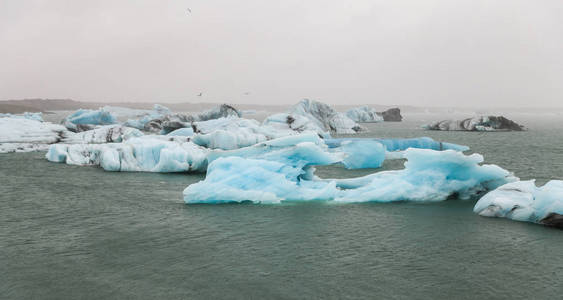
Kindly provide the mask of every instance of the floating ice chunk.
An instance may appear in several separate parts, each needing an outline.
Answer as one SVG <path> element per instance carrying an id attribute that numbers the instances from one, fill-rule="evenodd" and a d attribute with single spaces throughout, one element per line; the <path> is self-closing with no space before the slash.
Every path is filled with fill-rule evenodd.
<path id="1" fill-rule="evenodd" d="M 325 131 L 329 131 L 338 134 L 354 134 L 366 130 L 345 115 L 345 114 L 337 112 L 328 105 L 320 102 L 305 99 L 290 108 L 288 112 L 294 119 L 296 115 L 302 116 L 307 118 Z"/>
<path id="2" fill-rule="evenodd" d="M 137 129 L 128 127 L 120 125 L 106 125 L 91 130 L 85 131 L 80 132 L 69 136 L 61 141 L 64 143 L 76 144 L 77 143 L 116 143 L 121 142 L 133 137 L 138 137 L 144 134 Z"/>
<path id="3" fill-rule="evenodd" d="M 253 146 L 229 151 L 214 150 L 210 152 L 208 158 L 208 164 L 221 157 L 230 157 L 232 156 L 257 159 L 280 162 L 295 167 L 304 168 L 305 166 L 334 164 L 342 161 L 344 157 L 344 153 L 331 153 L 321 139 L 314 133 L 308 132 L 299 135 L 289 136 L 280 138 L 260 143 Z"/>
<path id="4" fill-rule="evenodd" d="M 363 107 L 359 107 L 351 109 L 346 112 L 346 116 L 350 118 L 352 120 L 356 122 L 370 122 L 368 123 L 382 122 L 384 121 L 383 117 L 378 114 L 374 108 L 367 106 L 361 106 Z"/>
<path id="5" fill-rule="evenodd" d="M 147 131 L 154 132 L 159 132 L 162 134 L 167 134 L 177 129 L 190 127 L 192 122 L 197 121 L 206 121 L 221 118 L 237 118 L 242 115 L 232 106 L 225 104 L 218 105 L 219 106 L 195 115 L 190 115 L 178 113 L 174 114 L 166 107 L 155 105 L 154 111 L 137 120 L 129 120 L 125 123 L 126 125 Z"/>
<path id="6" fill-rule="evenodd" d="M 405 169 L 396 171 L 385 171 L 358 178 L 335 180 L 338 188 L 347 189 L 334 200 L 341 202 L 364 202 L 368 201 L 385 202 L 404 200 L 415 201 L 442 201 L 455 194 L 462 199 L 467 199 L 485 191 L 493 189 L 503 184 L 516 180 L 509 172 L 495 165 L 480 165 L 483 161 L 483 157 L 477 153 L 467 156 L 462 153 L 451 150 L 437 151 L 426 149 L 416 149 L 412 148 L 405 151 Z"/>
<path id="7" fill-rule="evenodd" d="M 24 152 L 42 150 L 46 150 L 46 145 L 58 142 L 69 134 L 68 130 L 64 126 L 22 117 L 2 117 L 0 120 L 0 153 L 13 152 Z"/>
<path id="8" fill-rule="evenodd" d="M 272 126 L 262 125 L 256 120 L 228 117 L 199 122 L 193 122 L 192 127 L 196 133 L 191 140 L 197 144 L 208 148 L 230 150 L 250 146 L 268 140 L 296 133 L 287 129 L 286 131 L 273 128 Z"/>
<path id="9" fill-rule="evenodd" d="M 284 200 L 304 201 L 313 200 L 323 200 L 332 198 L 337 191 L 334 183 L 303 181 L 298 179 L 307 173 L 302 169 L 275 161 L 249 159 L 238 157 L 228 157 L 217 159 L 209 165 L 205 181 L 190 185 L 183 191 L 185 203 L 218 203 L 251 201 L 257 203 L 278 203 Z"/>
<path id="10" fill-rule="evenodd" d="M 424 126 L 422 127 L 428 130 L 455 131 L 521 131 L 525 129 L 524 126 L 518 124 L 502 116 L 479 116 L 477 117 L 469 118 L 462 120 L 447 120 L 436 122 Z"/>
<path id="11" fill-rule="evenodd" d="M 427 137 L 420 137 L 422 138 L 399 139 L 376 139 L 354 138 L 341 138 L 325 139 L 325 143 L 331 148 L 338 147 L 344 142 L 349 141 L 365 141 L 370 140 L 377 141 L 383 144 L 387 151 L 402 151 L 411 148 L 427 149 L 438 150 L 454 150 L 462 152 L 469 150 L 469 147 L 450 143 L 436 141 L 431 138 Z"/>
<path id="12" fill-rule="evenodd" d="M 330 133 L 326 130 L 315 123 L 308 118 L 304 116 L 298 115 L 292 115 L 285 113 L 280 113 L 269 116 L 261 123 L 265 126 L 270 126 L 276 130 L 287 131 L 293 131 L 299 133 L 307 131 L 314 131 L 319 135 L 323 137 L 330 138 Z"/>
<path id="13" fill-rule="evenodd" d="M 21 118 L 33 120 L 43 122 L 42 113 L 40 112 L 33 113 L 31 112 L 25 112 L 21 115 L 16 115 L 8 113 L 0 113 L 0 118 Z"/>
<path id="14" fill-rule="evenodd" d="M 46 157 L 49 161 L 56 162 L 66 162 L 67 164 L 82 165 L 99 165 L 107 171 L 133 171 L 156 172 L 178 172 L 205 171 L 207 163 L 206 158 L 208 150 L 198 146 L 190 142 L 179 142 L 147 137 L 132 138 L 122 143 L 94 144 L 57 144 L 50 147 Z"/>
<path id="15" fill-rule="evenodd" d="M 172 113 L 170 109 L 168 107 L 158 104 L 154 104 L 153 109 L 154 112 L 159 115 L 165 115 L 170 114 Z"/>
<path id="16" fill-rule="evenodd" d="M 68 153 L 68 145 L 64 144 L 54 144 L 49 147 L 47 152 L 46 157 L 48 161 L 62 163 L 66 162 L 66 160 Z"/>
<path id="17" fill-rule="evenodd" d="M 242 115 L 237 109 L 230 105 L 226 104 L 222 104 L 218 106 L 211 109 L 198 114 L 195 118 L 196 121 L 205 121 L 214 119 L 225 118 L 229 118 L 233 117 L 236 118 L 240 118 Z"/>
<path id="18" fill-rule="evenodd" d="M 205 180 L 187 187 L 184 191 L 184 199 L 186 203 L 201 203 L 240 202 L 245 200 L 264 203 L 275 203 L 286 200 L 296 201 L 321 200 L 344 202 L 363 202 L 368 201 L 385 202 L 406 200 L 415 201 L 442 201 L 455 194 L 464 200 L 487 190 L 495 188 L 505 183 L 516 180 L 509 172 L 495 165 L 480 165 L 483 160 L 482 155 L 474 154 L 469 156 L 450 150 L 440 152 L 426 149 L 407 149 L 404 154 L 407 160 L 404 170 L 382 172 L 358 178 L 338 180 L 328 179 L 314 179 L 311 161 L 307 164 L 297 163 L 292 160 L 280 161 L 280 157 L 293 157 L 286 154 L 277 156 L 274 161 L 266 158 L 254 159 L 239 157 L 223 157 L 210 162 Z M 301 143 L 291 148 L 293 153 L 301 153 L 303 146 L 312 147 L 313 143 Z M 329 164 L 339 159 L 333 156 L 333 159 L 320 160 L 320 164 Z M 311 156 L 304 156 L 308 162 Z"/>
<path id="19" fill-rule="evenodd" d="M 233 133 L 233 131 L 219 130 L 214 131 L 208 134 L 198 134 L 194 136 L 192 140 L 195 144 L 212 149 L 223 149 L 227 150 L 236 149 L 253 145 L 267 140 L 265 135 L 253 132 L 247 128 L 241 128 Z"/>
<path id="20" fill-rule="evenodd" d="M 76 132 L 93 129 L 93 125 L 108 125 L 117 123 L 115 116 L 102 108 L 97 110 L 84 109 L 80 109 L 68 116 L 63 120 L 63 125 L 68 129 L 74 132 Z"/>
<path id="21" fill-rule="evenodd" d="M 493 217 L 503 217 L 512 219 L 518 221 L 525 221 L 543 224 L 560 228 L 563 228 L 563 181 L 559 180 L 552 180 L 541 187 L 537 187 L 534 180 L 519 181 L 506 184 L 488 193 L 477 202 L 474 208 L 474 212 L 482 216 Z"/>
<path id="22" fill-rule="evenodd" d="M 144 114 L 143 114 L 141 118 L 137 119 L 131 119 L 127 120 L 124 124 L 126 126 L 135 128 L 141 130 L 145 130 L 146 124 L 152 120 L 161 118 L 172 113 L 167 107 L 157 104 L 155 104 L 152 111 L 148 111 Z M 157 129 L 160 130 L 161 128 Z"/>

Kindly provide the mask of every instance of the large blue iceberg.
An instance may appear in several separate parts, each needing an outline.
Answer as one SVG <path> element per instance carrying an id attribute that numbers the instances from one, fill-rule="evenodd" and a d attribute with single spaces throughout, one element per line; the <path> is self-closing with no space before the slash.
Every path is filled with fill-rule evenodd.
<path id="1" fill-rule="evenodd" d="M 519 181 L 506 184 L 488 193 L 477 202 L 474 208 L 474 212 L 482 216 L 493 217 L 500 217 L 509 218 L 518 221 L 525 221 L 563 228 L 563 181 L 559 180 L 552 180 L 541 187 L 537 187 L 534 180 Z"/>
<path id="2" fill-rule="evenodd" d="M 63 120 L 63 125 L 71 131 L 76 132 L 88 130 L 93 129 L 95 125 L 108 125 L 117 123 L 117 120 L 114 115 L 107 111 L 102 108 L 97 110 L 84 109 L 80 109 L 68 116 Z"/>
<path id="3" fill-rule="evenodd" d="M 216 203 L 250 201 L 257 203 L 278 203 L 284 201 L 297 201 L 320 200 L 339 202 L 384 202 L 408 200 L 413 201 L 442 201 L 453 195 L 463 199 L 470 198 L 509 182 L 516 180 L 509 172 L 495 165 L 481 165 L 483 157 L 477 153 L 467 156 L 462 153 L 450 150 L 440 152 L 426 149 L 407 149 L 405 153 L 406 162 L 403 170 L 381 172 L 358 178 L 338 180 L 330 179 L 319 179 L 313 175 L 314 165 L 332 164 L 333 160 L 320 160 L 310 164 L 304 164 L 299 158 L 300 164 L 289 161 L 280 162 L 271 160 L 236 157 L 222 157 L 210 162 L 205 180 L 187 187 L 184 191 L 184 202 L 189 203 Z M 301 151 L 298 145 L 291 147 L 296 155 Z"/>

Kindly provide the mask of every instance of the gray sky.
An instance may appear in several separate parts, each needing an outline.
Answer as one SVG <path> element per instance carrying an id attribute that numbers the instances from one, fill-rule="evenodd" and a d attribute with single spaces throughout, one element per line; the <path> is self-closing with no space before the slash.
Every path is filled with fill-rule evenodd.
<path id="1" fill-rule="evenodd" d="M 215 102 L 279 104 L 294 103 L 305 97 L 333 104 L 399 104 L 429 106 L 563 106 L 563 0 L 395 0 L 375 1 L 309 0 L 206 0 L 196 1 L 134 0 L 100 0 L 94 1 L 64 0 L 0 0 L 0 99 L 40 98 L 71 98 L 84 101 Z M 204 97 L 195 97 L 201 91 Z"/>

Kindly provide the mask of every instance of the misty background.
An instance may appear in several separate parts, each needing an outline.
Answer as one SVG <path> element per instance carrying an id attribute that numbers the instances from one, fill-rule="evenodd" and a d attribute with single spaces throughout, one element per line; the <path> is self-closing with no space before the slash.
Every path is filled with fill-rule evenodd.
<path id="1" fill-rule="evenodd" d="M 70 98 L 81 101 L 110 102 L 219 102 L 281 105 L 295 103 L 305 97 L 333 104 L 363 104 L 468 107 L 492 107 L 563 106 L 563 17 L 563 0 L 455 0 L 336 1 L 332 0 L 237 1 L 215 0 L 196 1 L 148 0 L 137 1 L 17 0 L 0 0 L 0 99 L 47 98 Z"/>

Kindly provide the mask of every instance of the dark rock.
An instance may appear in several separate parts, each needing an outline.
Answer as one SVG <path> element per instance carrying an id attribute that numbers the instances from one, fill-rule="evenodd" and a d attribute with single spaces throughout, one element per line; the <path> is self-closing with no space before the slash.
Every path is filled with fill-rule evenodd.
<path id="1" fill-rule="evenodd" d="M 382 116 L 385 122 L 398 122 L 402 121 L 402 117 L 400 113 L 400 109 L 398 108 L 392 108 L 385 111 L 378 113 L 378 114 Z"/>
<path id="2" fill-rule="evenodd" d="M 517 123 L 502 116 L 480 116 L 478 117 L 469 118 L 461 120 L 447 120 L 435 122 L 424 126 L 425 129 L 430 130 L 453 131 L 520 131 L 525 130 L 524 126 L 517 124 Z"/>
<path id="3" fill-rule="evenodd" d="M 547 226 L 563 229 L 563 215 L 555 213 L 551 213 L 546 216 L 546 217 L 541 220 L 540 219 L 540 224 Z"/>

